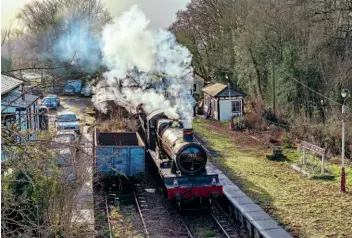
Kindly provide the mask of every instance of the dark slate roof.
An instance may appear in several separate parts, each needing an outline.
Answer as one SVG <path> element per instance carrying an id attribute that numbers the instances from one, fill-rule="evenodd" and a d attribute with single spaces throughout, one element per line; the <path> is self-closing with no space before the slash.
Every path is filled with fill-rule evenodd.
<path id="1" fill-rule="evenodd" d="M 202 89 L 204 92 L 214 97 L 228 97 L 229 95 L 229 90 L 227 85 L 219 83 L 216 83 Z M 231 97 L 242 97 L 246 95 L 242 93 L 233 89 L 230 89 L 231 95 Z"/>
<path id="2" fill-rule="evenodd" d="M 2 108 L 3 106 L 5 107 L 14 100 L 16 99 L 16 101 L 11 104 L 10 107 L 28 108 L 31 105 L 36 101 L 38 100 L 39 96 L 37 96 L 29 94 L 25 94 L 25 100 L 23 100 L 19 93 L 14 93 L 7 96 L 1 100 L 1 104 Z"/>
<path id="3" fill-rule="evenodd" d="M 24 82 L 20 80 L 13 77 L 12 77 L 5 75 L 2 74 L 1 77 L 1 95 L 7 93 L 16 88 Z"/>
<path id="4" fill-rule="evenodd" d="M 231 89 L 230 88 L 231 92 L 231 97 L 243 97 L 246 95 L 238 91 Z M 229 90 L 227 86 L 223 91 L 218 94 L 217 93 L 217 97 L 228 97 L 229 95 Z"/>

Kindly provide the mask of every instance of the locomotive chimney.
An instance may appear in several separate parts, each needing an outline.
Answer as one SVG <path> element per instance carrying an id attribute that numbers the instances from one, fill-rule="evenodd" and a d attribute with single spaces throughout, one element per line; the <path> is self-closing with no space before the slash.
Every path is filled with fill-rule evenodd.
<path id="1" fill-rule="evenodd" d="M 183 119 L 182 121 L 183 127 L 184 128 L 183 131 L 183 140 L 186 142 L 193 142 L 193 133 L 192 124 L 192 120 L 187 119 Z"/>
<path id="2" fill-rule="evenodd" d="M 188 129 L 184 128 L 183 131 L 183 140 L 186 142 L 192 142 L 193 140 L 193 129 Z"/>

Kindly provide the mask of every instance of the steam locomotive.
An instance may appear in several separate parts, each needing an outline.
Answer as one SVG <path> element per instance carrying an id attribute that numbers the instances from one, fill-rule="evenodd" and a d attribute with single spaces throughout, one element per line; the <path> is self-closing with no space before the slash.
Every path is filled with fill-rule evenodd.
<path id="1" fill-rule="evenodd" d="M 148 115 L 145 114 L 141 107 L 136 109 L 139 111 L 140 127 L 140 133 L 146 145 L 147 152 L 157 168 L 165 187 L 165 195 L 170 200 L 175 200 L 178 202 L 185 202 L 195 200 L 208 201 L 210 197 L 217 198 L 223 195 L 223 188 L 219 181 L 218 174 L 209 173 L 206 169 L 207 159 L 207 154 L 204 148 L 198 143 L 193 140 L 193 129 L 183 128 L 182 122 L 170 119 L 160 110 L 154 112 Z"/>

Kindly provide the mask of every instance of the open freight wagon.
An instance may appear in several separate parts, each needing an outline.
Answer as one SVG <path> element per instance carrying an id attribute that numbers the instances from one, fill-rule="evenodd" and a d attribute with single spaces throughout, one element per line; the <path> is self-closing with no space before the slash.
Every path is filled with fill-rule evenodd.
<path id="1" fill-rule="evenodd" d="M 96 159 L 96 170 L 97 174 L 102 180 L 113 179 L 117 177 L 124 178 L 140 179 L 144 175 L 145 169 L 145 145 L 138 133 L 130 132 L 100 132 L 95 128 L 94 139 L 94 151 Z"/>

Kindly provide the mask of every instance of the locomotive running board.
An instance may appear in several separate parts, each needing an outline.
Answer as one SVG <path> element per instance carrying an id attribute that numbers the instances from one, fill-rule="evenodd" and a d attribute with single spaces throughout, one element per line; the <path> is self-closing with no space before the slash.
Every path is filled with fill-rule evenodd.
<path id="1" fill-rule="evenodd" d="M 179 187 L 187 187 L 192 185 L 193 184 L 197 184 L 197 186 L 208 185 L 214 185 L 219 185 L 219 181 L 218 174 L 211 172 L 207 172 L 195 175 L 180 175 L 178 176 L 172 173 L 171 172 L 170 168 L 161 168 L 159 164 L 163 161 L 159 159 L 158 159 L 156 154 L 153 150 L 148 150 L 148 152 L 153 160 L 154 163 L 157 167 L 160 175 L 165 182 L 165 186 L 171 185 L 169 186 L 173 187 L 173 183 L 175 178 L 177 178 Z M 213 184 L 214 178 L 216 182 L 217 183 Z"/>

